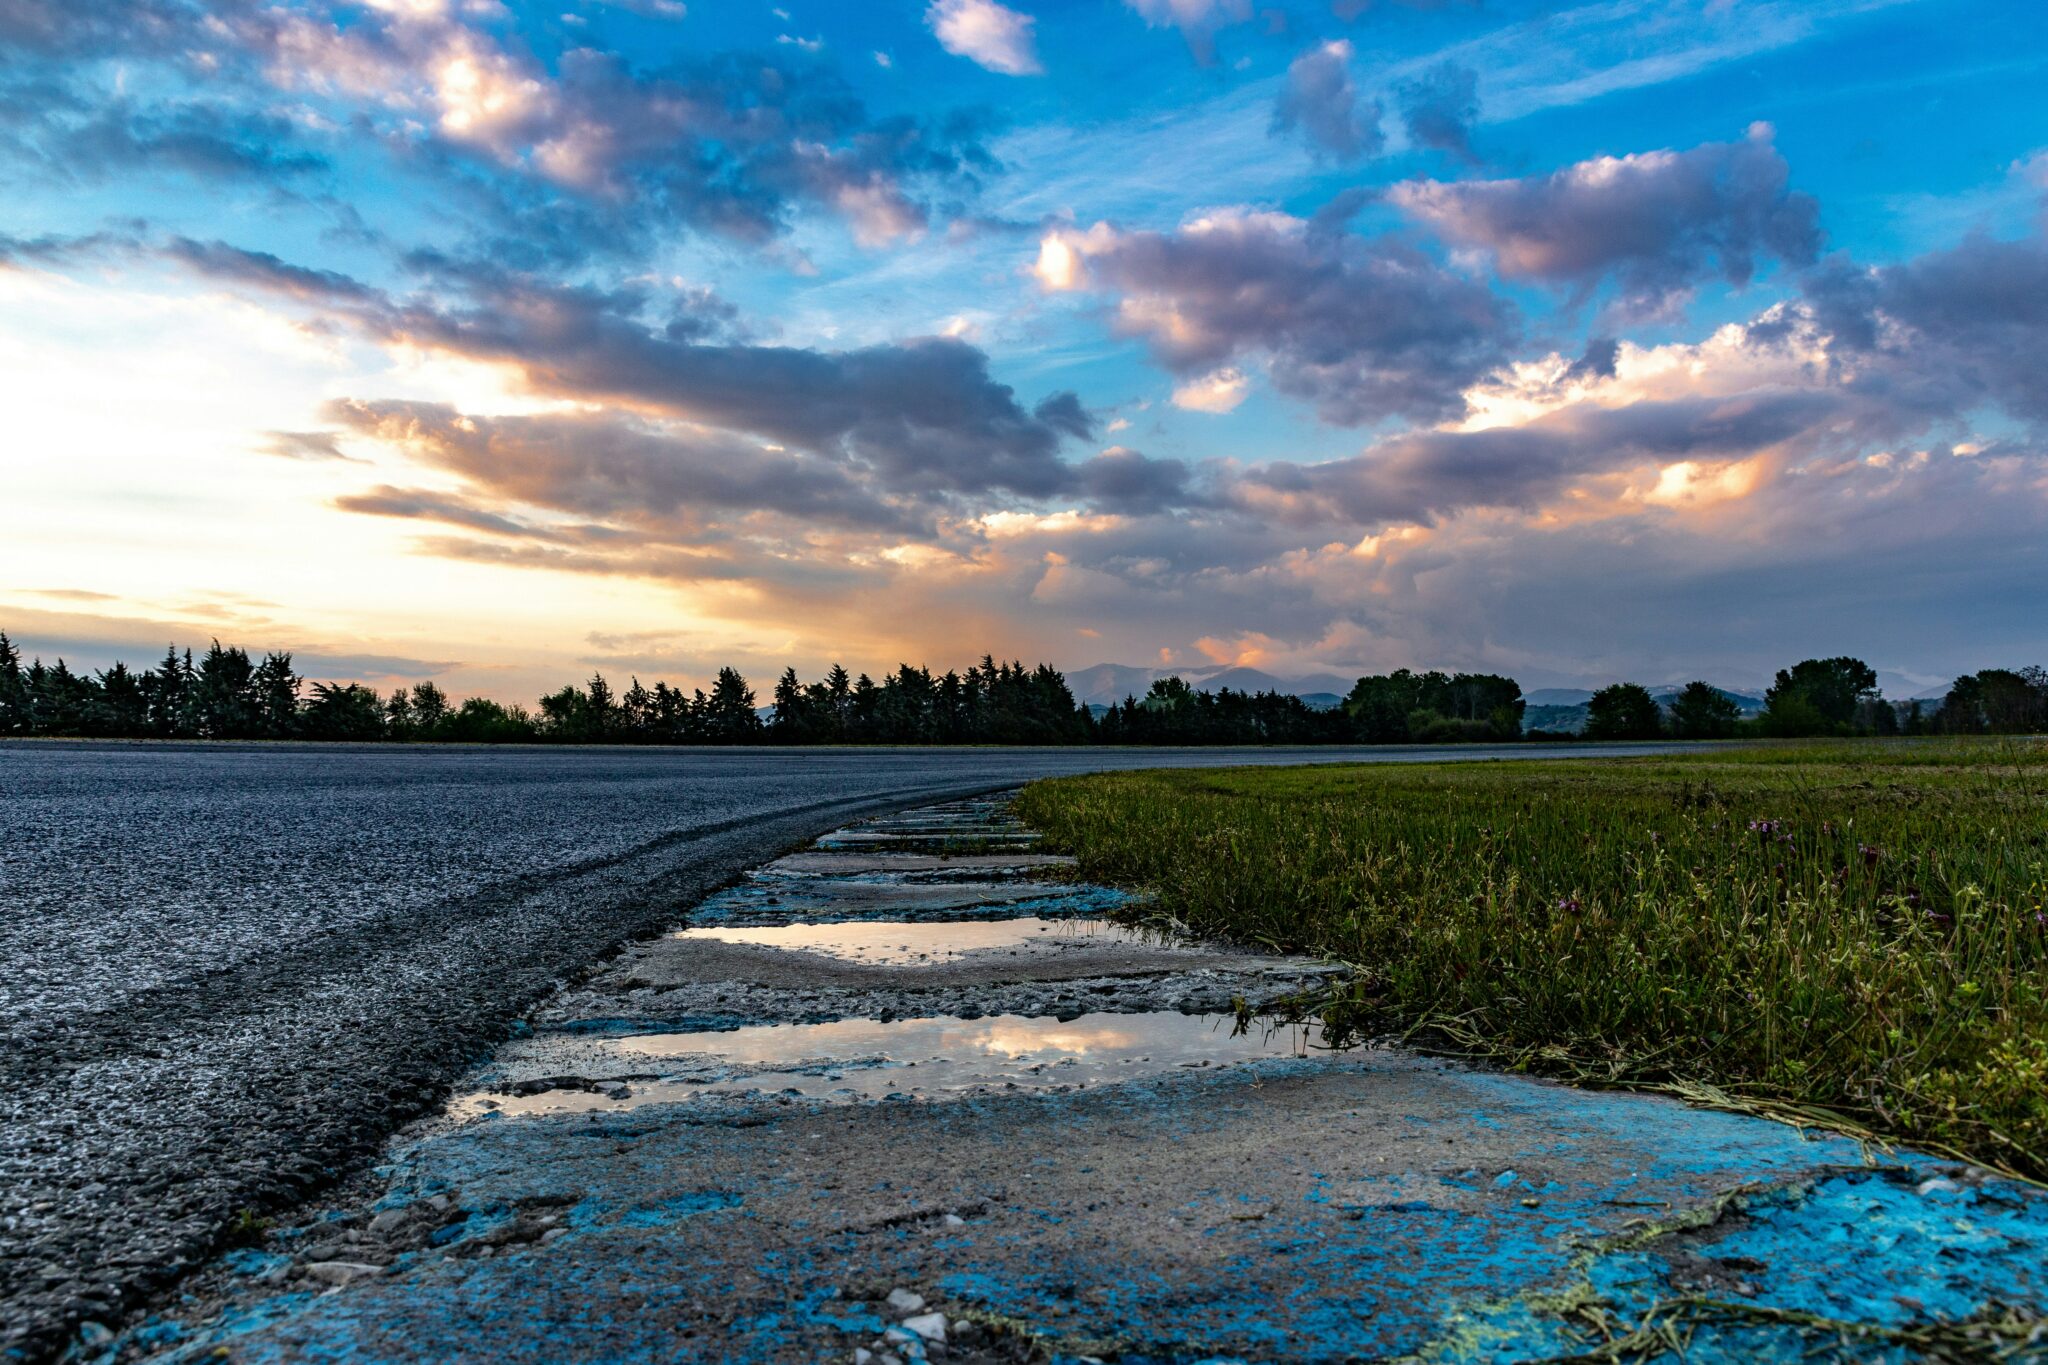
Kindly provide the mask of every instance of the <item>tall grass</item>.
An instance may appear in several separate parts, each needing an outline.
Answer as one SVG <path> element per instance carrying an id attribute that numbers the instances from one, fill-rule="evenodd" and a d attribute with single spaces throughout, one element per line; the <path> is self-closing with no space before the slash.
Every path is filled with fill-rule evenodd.
<path id="1" fill-rule="evenodd" d="M 2048 1172 L 2048 745 L 1936 741 L 1787 746 L 1656 759 L 1130 773 L 1038 782 L 1024 791 L 1020 812 L 1095 877 L 1154 889 L 1161 911 L 1201 931 L 1354 963 L 1361 973 L 1323 1012 L 1336 1035 L 1418 1025 L 1529 1067 L 1608 1082 L 1714 1087 L 1741 1104 L 1822 1109 L 1877 1133 L 1953 1150 L 2036 1178 Z"/>

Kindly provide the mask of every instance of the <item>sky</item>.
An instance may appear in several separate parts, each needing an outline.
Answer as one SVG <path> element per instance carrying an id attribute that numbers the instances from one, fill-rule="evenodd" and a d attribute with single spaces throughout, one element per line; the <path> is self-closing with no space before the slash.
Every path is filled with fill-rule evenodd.
<path id="1" fill-rule="evenodd" d="M 1507 672 L 1529 687 L 1708 679 L 1751 686 L 1799 657 L 1856 653 L 1908 687 L 2048 655 L 2048 7 L 1962 0 L 1096 0 L 94 0 L 0 0 L 0 625 L 28 652 L 95 667 L 209 639 L 292 652 L 307 675 L 523 699 L 592 671 L 699 686 L 724 663 L 750 673 L 964 666 L 985 652 L 1063 665 L 1250 666 L 1283 676 L 1430 667 Z"/>

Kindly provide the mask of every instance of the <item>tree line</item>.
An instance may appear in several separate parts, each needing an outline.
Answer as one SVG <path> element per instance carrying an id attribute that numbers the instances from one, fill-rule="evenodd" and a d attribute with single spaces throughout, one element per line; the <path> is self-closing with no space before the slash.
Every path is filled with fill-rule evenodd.
<path id="1" fill-rule="evenodd" d="M 600 674 L 540 697 L 534 710 L 475 696 L 457 703 L 431 680 L 381 693 L 363 684 L 310 681 L 296 672 L 290 652 L 251 653 L 215 641 L 201 655 L 171 647 L 156 666 L 136 671 L 119 662 L 94 674 L 23 657 L 0 631 L 0 735 L 183 739 L 635 744 L 717 744 L 1286 745 L 1505 742 L 1523 738 L 1524 697 L 1514 679 L 1493 674 L 1398 671 L 1359 678 L 1340 706 L 1319 709 L 1288 693 L 1199 690 L 1175 676 L 1100 712 L 1078 703 L 1059 670 L 984 657 L 969 669 L 938 674 L 905 664 L 879 682 L 836 665 L 814 683 L 785 668 L 765 707 L 737 669 L 720 668 L 709 692 L 632 681 L 622 693 Z M 1693 682 L 1664 704 L 1632 682 L 1601 689 L 1587 705 L 1586 738 L 1625 739 L 1880 734 L 2037 732 L 2048 728 L 2048 670 L 1991 670 L 1961 677 L 1940 705 L 1890 703 L 1877 695 L 1875 672 L 1858 659 L 1806 660 L 1778 673 L 1761 715 L 1744 719 L 1734 699 L 1703 682 Z"/>
<path id="2" fill-rule="evenodd" d="M 1618 740 L 1754 737 L 1775 738 L 1949 734 L 2027 734 L 2048 731 L 2048 671 L 2036 666 L 2016 670 L 1990 669 L 1958 677 L 1940 702 L 1887 700 L 1878 693 L 1876 672 L 1862 660 L 1844 656 L 1807 660 L 1777 672 L 1759 714 L 1745 719 L 1736 700 L 1701 680 L 1692 682 L 1663 704 L 1638 683 L 1614 684 L 1595 693 L 1588 702 L 1584 738 Z"/>

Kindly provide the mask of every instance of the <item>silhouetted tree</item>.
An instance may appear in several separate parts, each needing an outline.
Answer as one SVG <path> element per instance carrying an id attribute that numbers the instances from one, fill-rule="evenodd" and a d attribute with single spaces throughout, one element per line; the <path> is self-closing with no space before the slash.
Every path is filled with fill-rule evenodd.
<path id="1" fill-rule="evenodd" d="M 129 738 L 144 736 L 148 733 L 148 706 L 142 678 L 130 671 L 124 663 L 118 661 L 99 674 L 88 703 L 85 733 L 98 736 Z"/>
<path id="2" fill-rule="evenodd" d="M 187 738 L 198 734 L 198 721 L 194 694 L 196 689 L 195 671 L 190 650 L 181 655 L 174 645 L 167 647 L 166 656 L 157 669 L 143 675 L 143 689 L 148 712 L 149 733 L 158 738 Z"/>
<path id="3" fill-rule="evenodd" d="M 1766 696 L 1766 707 L 1758 722 L 1766 733 L 1786 737 L 1850 732 L 1853 728 L 1859 704 L 1876 693 L 1876 672 L 1861 660 L 1845 656 L 1827 659 L 1808 659 L 1778 673 Z"/>
<path id="4" fill-rule="evenodd" d="M 333 684 L 315 682 L 301 720 L 307 738 L 337 741 L 371 741 L 385 737 L 385 712 L 383 702 L 374 690 L 359 684 Z"/>
<path id="5" fill-rule="evenodd" d="M 271 652 L 255 670 L 251 679 L 252 702 L 256 713 L 256 729 L 263 737 L 284 738 L 296 733 L 301 680 L 293 671 L 291 654 Z"/>
<path id="6" fill-rule="evenodd" d="M 1734 700 L 1704 681 L 1694 681 L 1687 684 L 1670 703 L 1670 723 L 1673 734 L 1683 739 L 1709 739 L 1733 736 L 1740 718 L 1740 708 Z"/>
<path id="7" fill-rule="evenodd" d="M 452 712 L 448 695 L 431 680 L 423 680 L 412 687 L 410 697 L 411 720 L 420 738 L 438 738 Z M 394 698 L 400 694 L 396 688 L 393 694 Z"/>
<path id="8" fill-rule="evenodd" d="M 28 734 L 32 727 L 32 706 L 28 686 L 22 670 L 20 653 L 5 633 L 0 631 L 0 734 Z"/>
<path id="9" fill-rule="evenodd" d="M 199 733 L 210 739 L 245 739 L 260 736 L 262 712 L 255 689 L 255 669 L 247 653 L 239 647 L 224 649 L 216 638 L 198 666 L 193 697 Z"/>
<path id="10" fill-rule="evenodd" d="M 1587 721 L 1583 732 L 1586 738 L 1597 740 L 1639 740 L 1656 738 L 1662 733 L 1662 715 L 1657 703 L 1645 687 L 1632 683 L 1617 683 L 1596 691 L 1587 703 Z"/>
<path id="11" fill-rule="evenodd" d="M 764 727 L 755 709 L 755 694 L 736 670 L 726 667 L 720 669 L 711 694 L 702 707 L 703 738 L 709 743 L 730 744 L 757 742 L 763 737 Z"/>
<path id="12" fill-rule="evenodd" d="M 2021 670 L 1989 669 L 1956 678 L 1937 716 L 1936 723 L 1941 732 L 1962 734 L 1989 733 L 2009 734 L 2034 733 L 2048 727 L 2048 672 L 2036 667 Z"/>
<path id="13" fill-rule="evenodd" d="M 1519 737 L 1525 704 L 1519 685 L 1506 676 L 1486 674 L 1446 674 L 1434 671 L 1418 674 L 1402 668 L 1391 674 L 1358 678 L 1343 707 L 1351 719 L 1355 738 L 1369 744 L 1479 740 L 1511 740 Z"/>

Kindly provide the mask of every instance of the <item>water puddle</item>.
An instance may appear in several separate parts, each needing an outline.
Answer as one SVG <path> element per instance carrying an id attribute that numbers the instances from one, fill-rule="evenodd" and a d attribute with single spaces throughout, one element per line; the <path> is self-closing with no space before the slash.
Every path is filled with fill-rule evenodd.
<path id="1" fill-rule="evenodd" d="M 1008 951 L 1016 955 L 1056 952 L 1066 948 L 1158 943 L 1158 934 L 1094 919 L 1052 919 L 1030 916 L 988 921 L 843 921 L 755 927 L 707 927 L 682 930 L 671 936 L 680 941 L 714 941 L 816 953 L 845 960 L 880 965 L 929 965 L 955 960 L 973 953 Z"/>
<path id="2" fill-rule="evenodd" d="M 638 1035 L 609 1040 L 606 1046 L 622 1059 L 642 1058 L 656 1079 L 616 1082 L 597 1090 L 565 1089 L 520 1096 L 475 1092 L 451 1104 L 451 1116 L 466 1121 L 490 1114 L 527 1115 L 624 1111 L 645 1105 L 685 1103 L 708 1096 L 756 1095 L 846 1101 L 941 1099 L 994 1090 L 1073 1090 L 1171 1071 L 1227 1067 L 1260 1059 L 1307 1056 L 1320 1040 L 1313 1026 L 1263 1027 L 1234 1037 L 1229 1017 L 1160 1012 L 1141 1014 L 1093 1013 L 1069 1020 L 1005 1015 L 972 1020 L 953 1017 L 752 1026 L 730 1031 Z"/>

